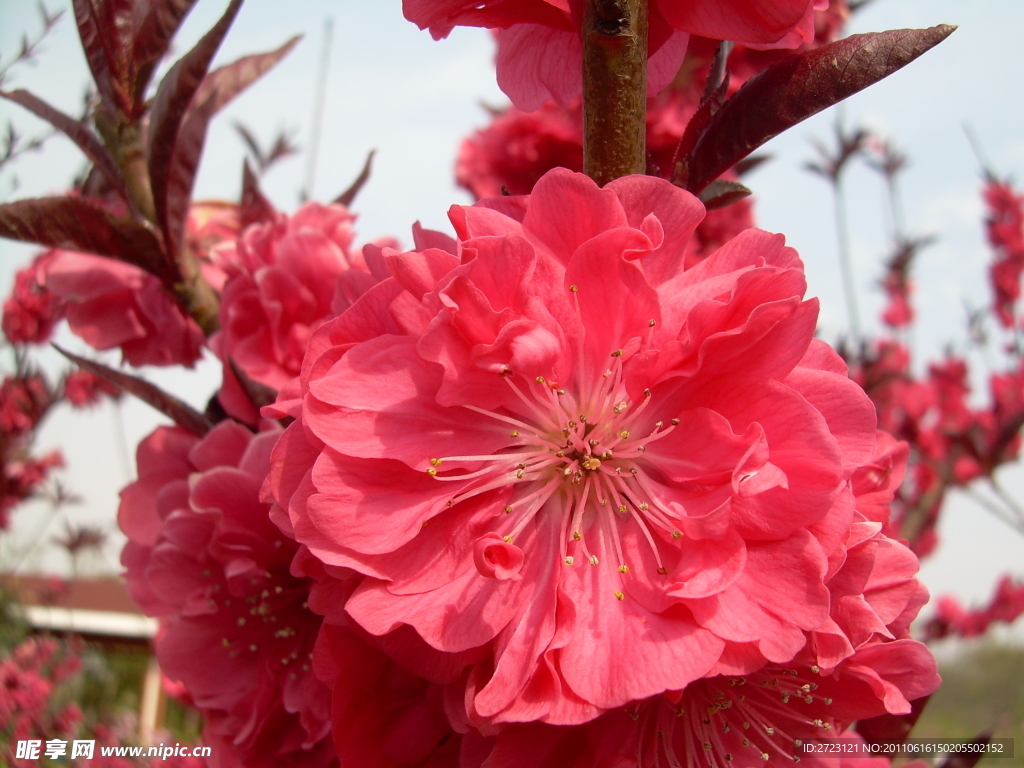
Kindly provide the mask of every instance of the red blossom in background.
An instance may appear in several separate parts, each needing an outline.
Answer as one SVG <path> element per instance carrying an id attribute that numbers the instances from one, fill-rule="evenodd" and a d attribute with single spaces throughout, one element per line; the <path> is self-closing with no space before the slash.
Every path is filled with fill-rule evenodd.
<path id="1" fill-rule="evenodd" d="M 926 635 L 929 640 L 940 639 L 949 636 L 958 636 L 964 638 L 977 637 L 985 633 L 992 624 L 997 623 L 1011 624 L 1024 613 L 1024 583 L 1019 583 L 1008 576 L 1002 576 L 988 605 L 979 609 L 965 609 L 955 597 L 945 596 L 939 599 L 935 616 L 929 620 L 925 628 Z"/>
<path id="2" fill-rule="evenodd" d="M 530 194 L 538 179 L 557 166 L 581 172 L 583 164 L 582 113 L 578 98 L 566 109 L 548 101 L 537 112 L 524 112 L 513 106 L 495 114 L 491 124 L 463 141 L 456 163 L 456 181 L 478 199 L 500 195 L 504 189 L 514 195 Z M 647 144 L 651 165 L 665 177 L 672 176 L 673 158 L 687 124 L 697 109 L 700 95 L 691 87 L 679 88 L 672 87 L 647 103 Z M 687 259 L 687 266 L 691 266 L 711 253 L 740 232 L 754 225 L 752 200 L 745 198 L 724 208 L 708 211 L 695 232 Z M 736 175 L 731 173 L 724 177 L 734 181 Z"/>
<path id="3" fill-rule="evenodd" d="M 11 296 L 4 302 L 2 328 L 4 334 L 12 344 L 41 344 L 48 341 L 56 324 L 63 316 L 64 307 L 60 299 L 45 287 L 46 267 L 57 252 L 49 251 L 37 256 L 29 266 L 17 272 Z"/>
<path id="4" fill-rule="evenodd" d="M 73 407 L 85 407 L 97 404 L 103 396 L 117 398 L 121 394 L 120 390 L 90 372 L 80 369 L 66 375 L 63 381 L 63 396 Z"/>
<path id="5" fill-rule="evenodd" d="M 983 191 L 988 210 L 986 225 L 989 242 L 994 251 L 994 259 L 990 269 L 990 281 L 994 296 L 993 303 L 994 312 L 1004 327 L 1013 327 L 1016 323 L 1016 305 L 1021 293 L 1020 281 L 1024 266 L 1024 196 L 1019 195 L 1008 183 L 989 178 Z"/>
<path id="6" fill-rule="evenodd" d="M 161 427 L 139 445 L 139 479 L 123 491 L 118 523 L 129 539 L 122 556 L 130 594 L 147 614 L 162 618 L 163 630 L 156 644 L 157 657 L 168 676 L 183 683 L 206 720 L 204 742 L 212 746 L 216 766 L 327 766 L 336 764 L 330 737 L 329 690 L 314 677 L 309 661 L 321 620 L 307 609 L 310 580 L 292 576 L 289 569 L 298 546 L 275 528 L 258 496 L 268 468 L 269 452 L 277 438 L 275 431 L 255 435 L 237 423 L 224 421 L 201 439 L 176 428 Z"/>

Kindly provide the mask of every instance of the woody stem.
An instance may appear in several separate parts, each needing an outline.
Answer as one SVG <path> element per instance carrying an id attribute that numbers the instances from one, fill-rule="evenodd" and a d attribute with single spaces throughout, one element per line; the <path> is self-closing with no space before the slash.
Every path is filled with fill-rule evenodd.
<path id="1" fill-rule="evenodd" d="M 648 46 L 648 0 L 585 0 L 582 27 L 583 69 L 584 171 L 601 186 L 623 175 L 644 173 L 646 168 L 645 124 L 646 110 L 646 70 Z"/>

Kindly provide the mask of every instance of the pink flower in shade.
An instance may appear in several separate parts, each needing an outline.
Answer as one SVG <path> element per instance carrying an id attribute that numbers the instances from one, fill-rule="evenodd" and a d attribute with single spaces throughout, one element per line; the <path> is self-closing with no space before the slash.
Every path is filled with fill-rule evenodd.
<path id="1" fill-rule="evenodd" d="M 340 763 L 347 768 L 470 768 L 460 758 L 462 736 L 453 730 L 445 713 L 442 687 L 411 674 L 349 628 L 325 623 L 320 633 L 314 658 L 317 673 L 332 689 L 332 731 Z"/>
<path id="2" fill-rule="evenodd" d="M 582 113 L 580 102 L 577 98 L 566 109 L 548 101 L 537 112 L 524 112 L 513 106 L 495 114 L 490 126 L 476 132 L 462 143 L 456 165 L 457 182 L 478 199 L 498 195 L 505 189 L 515 195 L 529 194 L 538 180 L 557 166 L 580 172 L 583 166 Z M 702 88 L 672 86 L 657 97 L 648 100 L 646 129 L 647 147 L 652 164 L 665 179 L 672 175 L 674 155 L 687 124 L 698 107 Z M 746 198 L 727 207 L 709 212 L 698 226 L 690 242 L 686 265 L 691 266 L 711 253 L 740 232 L 754 225 L 752 200 Z M 729 171 L 724 177 L 735 181 L 736 175 Z"/>
<path id="3" fill-rule="evenodd" d="M 62 301 L 45 287 L 45 268 L 56 252 L 48 251 L 37 256 L 29 266 L 17 272 L 11 296 L 4 302 L 2 326 L 5 335 L 12 344 L 40 344 L 48 341 L 56 324 L 64 316 Z"/>
<path id="4" fill-rule="evenodd" d="M 183 365 L 191 367 L 200 356 L 205 339 L 200 328 L 156 277 L 134 266 L 107 258 L 68 251 L 56 251 L 45 268 L 45 286 L 65 304 L 67 320 L 72 331 L 94 348 L 101 350 L 120 348 L 125 361 L 134 366 L 149 365 Z"/>
<path id="5" fill-rule="evenodd" d="M 311 673 L 310 655 L 322 620 L 306 608 L 311 580 L 290 575 L 290 565 L 298 546 L 275 527 L 259 497 L 277 431 L 254 435 L 239 424 L 225 420 L 201 439 L 176 428 L 160 427 L 138 447 L 138 480 L 123 490 L 118 522 L 129 539 L 122 555 L 130 595 L 148 615 L 162 618 L 165 627 L 156 644 L 158 660 L 169 677 L 182 682 L 207 721 L 203 741 L 212 746 L 216 766 L 336 766 L 329 730 L 329 691 Z"/>
<path id="6" fill-rule="evenodd" d="M 849 479 L 875 455 L 875 410 L 832 350 L 813 339 L 818 304 L 805 300 L 802 264 L 780 236 L 749 229 L 690 270 L 682 269 L 688 241 L 704 212 L 696 198 L 662 180 L 640 176 L 621 178 L 601 189 L 584 176 L 556 169 L 539 181 L 531 196 L 497 198 L 451 210 L 460 256 L 436 248 L 402 254 L 384 251 L 393 277 L 369 290 L 350 310 L 312 335 L 300 382 L 302 399 L 286 398 L 275 411 L 300 416 L 276 447 L 269 488 L 300 541 L 328 566 L 351 568 L 364 576 L 345 606 L 353 620 L 375 636 L 411 626 L 430 647 L 449 653 L 483 649 L 464 682 L 470 721 L 582 723 L 607 710 L 718 674 L 790 662 L 806 644 L 806 633 L 829 619 L 829 562 L 843 546 L 855 513 Z"/>
<path id="7" fill-rule="evenodd" d="M 428 29 L 436 40 L 447 36 L 456 25 L 498 28 L 497 78 L 499 86 L 521 110 L 534 111 L 549 99 L 565 106 L 582 91 L 582 52 L 579 34 L 583 4 L 572 0 L 498 0 L 483 3 L 464 0 L 403 0 L 403 15 L 422 29 Z M 656 94 L 674 78 L 683 60 L 690 34 L 769 47 L 793 48 L 814 38 L 814 0 L 758 0 L 754 2 L 710 2 L 706 0 L 656 0 L 649 8 L 648 94 Z"/>
<path id="8" fill-rule="evenodd" d="M 237 204 L 221 201 L 212 200 L 195 202 L 190 206 L 186 224 L 188 248 L 199 262 L 202 276 L 217 292 L 221 291 L 228 275 L 224 267 L 217 258 L 216 246 L 237 240 L 241 229 L 241 212 Z"/>
<path id="9" fill-rule="evenodd" d="M 298 374 L 309 336 L 323 321 L 340 313 L 387 274 L 377 248 L 366 259 L 360 251 L 350 250 L 354 236 L 351 224 L 356 218 L 342 205 L 307 204 L 292 216 L 282 214 L 272 223 L 251 225 L 237 240 L 214 249 L 214 258 L 228 276 L 221 298 L 220 330 L 211 340 L 211 347 L 225 363 L 230 358 L 251 379 L 278 390 Z M 253 424 L 259 416 L 243 393 L 229 366 L 225 366 L 225 384 L 219 397 L 230 414 Z"/>

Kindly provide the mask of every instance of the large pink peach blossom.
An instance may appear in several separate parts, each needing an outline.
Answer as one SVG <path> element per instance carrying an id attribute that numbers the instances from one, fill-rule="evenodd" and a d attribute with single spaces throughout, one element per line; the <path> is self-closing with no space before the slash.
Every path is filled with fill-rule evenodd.
<path id="1" fill-rule="evenodd" d="M 387 274 L 377 248 L 368 263 L 361 252 L 352 249 L 354 216 L 343 205 L 324 205 L 309 203 L 290 216 L 280 213 L 274 222 L 249 226 L 238 239 L 213 248 L 213 261 L 225 274 L 220 313 L 220 330 L 211 340 L 212 349 L 226 364 L 229 358 L 251 379 L 278 390 L 298 374 L 309 335 L 325 320 L 338 314 Z M 257 415 L 242 392 L 230 367 L 226 365 L 221 400 L 230 414 L 254 424 Z"/>
<path id="2" fill-rule="evenodd" d="M 199 359 L 205 339 L 203 332 L 159 279 L 135 266 L 107 258 L 58 249 L 45 264 L 45 288 L 65 305 L 65 316 L 72 331 L 93 348 L 101 350 L 120 348 L 125 361 L 133 365 L 185 365 L 190 367 Z"/>
<path id="3" fill-rule="evenodd" d="M 307 608 L 311 580 L 290 574 L 290 564 L 299 546 L 269 521 L 268 505 L 260 502 L 259 492 L 268 472 L 270 451 L 279 434 L 276 430 L 255 435 L 237 423 L 224 421 L 200 439 L 177 428 L 158 427 L 138 448 L 138 480 L 123 490 L 118 522 L 129 539 L 122 554 L 130 594 L 148 615 L 160 617 L 164 628 L 156 643 L 157 658 L 169 678 L 181 682 L 205 718 L 204 743 L 211 745 L 216 768 L 337 765 L 330 736 L 329 692 L 311 671 L 311 654 L 322 619 Z"/>
<path id="4" fill-rule="evenodd" d="M 550 98 L 564 107 L 582 91 L 582 51 L 579 33 L 583 8 L 581 0 L 492 0 L 483 3 L 466 0 L 403 0 L 404 16 L 422 29 L 428 29 L 436 40 L 447 36 L 455 26 L 488 27 L 498 29 L 497 78 L 499 86 L 521 110 L 534 111 Z M 814 38 L 814 6 L 827 6 L 827 0 L 771 0 L 712 2 L 708 0 L 655 0 L 649 8 L 648 93 L 655 94 L 671 82 L 682 63 L 690 34 L 766 47 L 794 48 Z"/>
<path id="5" fill-rule="evenodd" d="M 484 649 L 465 680 L 466 708 L 474 724 L 526 721 L 573 723 L 706 677 L 790 662 L 829 615 L 828 577 L 856 514 L 849 479 L 875 455 L 875 410 L 830 347 L 813 339 L 818 303 L 804 300 L 803 265 L 781 236 L 750 229 L 689 270 L 683 268 L 688 242 L 704 211 L 697 199 L 659 178 L 627 176 L 600 189 L 585 176 L 555 169 L 540 180 L 529 197 L 494 198 L 450 210 L 459 240 L 456 255 L 442 248 L 384 254 L 393 277 L 370 289 L 351 309 L 313 334 L 303 366 L 300 400 L 289 395 L 274 412 L 300 416 L 278 442 L 268 487 L 299 539 L 324 563 L 363 574 L 345 608 L 356 623 L 378 637 L 409 626 L 431 647 L 449 654 Z"/>

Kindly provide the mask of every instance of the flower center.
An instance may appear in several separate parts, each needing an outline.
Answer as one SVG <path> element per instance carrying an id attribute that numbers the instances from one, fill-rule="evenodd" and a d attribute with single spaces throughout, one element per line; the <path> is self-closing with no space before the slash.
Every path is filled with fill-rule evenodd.
<path id="1" fill-rule="evenodd" d="M 655 744 L 671 768 L 721 768 L 731 764 L 754 765 L 776 759 L 785 764 L 799 762 L 802 743 L 807 738 L 838 737 L 832 730 L 833 720 L 829 713 L 833 699 L 817 694 L 820 669 L 814 667 L 804 670 L 768 667 L 750 675 L 704 679 L 688 686 L 677 705 L 662 696 L 651 706 L 631 712 L 632 719 L 646 718 L 639 731 L 639 739 Z"/>
<path id="2" fill-rule="evenodd" d="M 650 426 L 649 414 L 640 419 L 651 406 L 652 394 L 646 389 L 639 401 L 632 401 L 626 393 L 622 375 L 622 350 L 614 351 L 611 366 L 598 376 L 579 377 L 573 392 L 541 377 L 528 381 L 506 369 L 500 374 L 521 405 L 515 413 L 490 411 L 471 405 L 463 406 L 509 426 L 509 445 L 492 455 L 433 458 L 428 473 L 438 480 L 464 483 L 463 489 L 450 500 L 449 506 L 494 489 L 513 486 L 513 493 L 503 511 L 511 517 L 501 527 L 502 538 L 510 544 L 542 507 L 561 516 L 565 544 L 559 557 L 572 566 L 580 553 L 592 565 L 599 565 L 599 558 L 587 547 L 587 535 L 598 530 L 606 542 L 611 542 L 621 575 L 630 570 L 623 557 L 622 534 L 628 526 L 637 526 L 649 544 L 661 574 L 666 574 L 656 537 L 681 538 L 678 522 L 679 510 L 673 511 L 653 495 L 652 462 L 645 457 L 647 446 L 672 432 L 679 419 L 657 420 Z M 473 467 L 463 472 L 439 473 L 445 462 L 456 462 Z"/>

